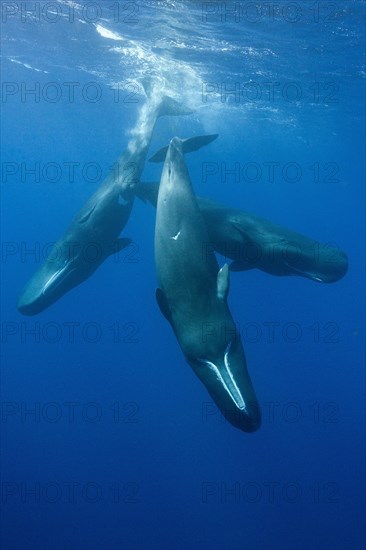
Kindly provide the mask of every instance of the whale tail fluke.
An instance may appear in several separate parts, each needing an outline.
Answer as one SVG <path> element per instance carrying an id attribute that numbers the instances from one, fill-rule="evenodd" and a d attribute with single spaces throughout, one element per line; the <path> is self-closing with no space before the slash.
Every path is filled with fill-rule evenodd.
<path id="1" fill-rule="evenodd" d="M 181 140 L 183 152 L 184 154 L 192 152 L 198 150 L 203 147 L 209 144 L 217 138 L 219 134 L 210 135 L 198 136 Z M 154 155 L 149 159 L 149 162 L 157 163 L 164 162 L 169 147 L 163 147 Z"/>
<path id="2" fill-rule="evenodd" d="M 193 113 L 192 109 L 190 109 L 169 96 L 165 95 L 162 99 L 159 111 L 159 116 L 177 116 L 188 115 Z"/>
<path id="3" fill-rule="evenodd" d="M 162 91 L 164 88 L 164 82 L 160 79 L 147 76 L 140 80 L 140 83 L 148 99 L 159 98 L 159 111 L 158 116 L 175 116 L 188 115 L 193 113 L 192 109 L 190 109 L 174 99 Z"/>

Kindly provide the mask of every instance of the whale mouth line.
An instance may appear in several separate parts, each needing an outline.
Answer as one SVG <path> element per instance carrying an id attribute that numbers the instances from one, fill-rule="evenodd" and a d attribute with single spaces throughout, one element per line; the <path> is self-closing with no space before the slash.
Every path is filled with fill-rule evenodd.
<path id="1" fill-rule="evenodd" d="M 319 282 L 324 282 L 324 279 L 320 277 L 315 275 L 312 273 L 308 271 L 302 270 L 292 265 L 287 262 L 285 262 L 285 265 L 299 274 L 309 278 L 310 279 Z"/>
<path id="2" fill-rule="evenodd" d="M 214 363 L 208 360 L 201 359 L 197 360 L 211 369 L 215 375 L 217 379 L 223 386 L 235 405 L 237 407 L 242 411 L 248 414 L 247 406 L 237 385 L 233 375 L 230 367 L 229 354 L 232 346 L 232 342 L 230 342 L 227 347 L 225 351 L 224 358 L 224 364 L 225 368 L 221 371 Z"/>
<path id="3" fill-rule="evenodd" d="M 324 280 L 322 278 L 314 276 L 311 276 L 312 279 L 318 282 L 324 282 Z"/>
<path id="4" fill-rule="evenodd" d="M 63 267 L 56 271 L 48 280 L 44 286 L 42 290 L 42 296 L 45 296 L 50 293 L 50 291 L 55 289 L 77 268 L 73 267 L 69 272 L 67 269 L 70 265 L 70 263 L 66 263 Z"/>

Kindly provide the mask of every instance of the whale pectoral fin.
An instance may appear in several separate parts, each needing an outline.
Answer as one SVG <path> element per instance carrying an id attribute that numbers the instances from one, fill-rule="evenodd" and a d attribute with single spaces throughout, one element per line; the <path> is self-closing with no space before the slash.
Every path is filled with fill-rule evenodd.
<path id="1" fill-rule="evenodd" d="M 171 322 L 171 312 L 164 293 L 163 292 L 160 288 L 156 288 L 156 299 L 160 310 L 163 316 L 170 322 Z"/>
<path id="2" fill-rule="evenodd" d="M 230 283 L 229 269 L 228 264 L 225 264 L 219 271 L 217 277 L 217 295 L 219 299 L 226 300 L 228 296 Z"/>
<path id="3" fill-rule="evenodd" d="M 118 238 L 111 246 L 109 251 L 108 252 L 108 256 L 111 255 L 116 254 L 122 250 L 127 247 L 132 243 L 132 239 L 128 238 Z"/>
<path id="4" fill-rule="evenodd" d="M 157 201 L 159 189 L 159 182 L 140 182 L 135 189 L 135 194 L 141 201 L 145 202 L 150 202 L 153 206 L 157 207 Z"/>

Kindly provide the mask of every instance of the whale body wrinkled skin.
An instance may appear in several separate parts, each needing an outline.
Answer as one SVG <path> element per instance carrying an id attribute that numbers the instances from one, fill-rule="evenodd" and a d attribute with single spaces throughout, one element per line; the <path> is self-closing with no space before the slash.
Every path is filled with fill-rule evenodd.
<path id="1" fill-rule="evenodd" d="M 246 432 L 253 432 L 260 427 L 260 411 L 252 384 L 248 372 L 241 340 L 228 307 L 227 300 L 229 288 L 229 272 L 227 264 L 220 270 L 213 252 L 202 255 L 202 244 L 208 240 L 208 234 L 202 214 L 198 207 L 184 159 L 182 141 L 175 137 L 170 143 L 164 165 L 158 195 L 155 234 L 155 260 L 159 287 L 156 294 L 160 309 L 171 325 L 185 357 L 195 373 L 204 384 L 213 399 L 223 414 L 233 425 Z"/>
<path id="2" fill-rule="evenodd" d="M 341 249 L 329 244 L 324 244 L 298 233 L 247 212 L 230 208 L 203 197 L 197 197 L 197 202 L 206 223 L 208 232 L 208 240 L 203 245 L 204 249 L 212 248 L 223 256 L 232 260 L 230 271 L 241 271 L 257 268 L 272 275 L 281 276 L 297 275 L 319 282 L 330 283 L 338 281 L 346 274 L 348 267 L 347 255 Z M 156 207 L 159 187 L 159 183 L 144 183 L 137 188 L 136 193 L 142 200 L 148 201 Z"/>
<path id="3" fill-rule="evenodd" d="M 133 137 L 130 141 L 126 150 L 117 161 L 110 174 L 74 218 L 64 234 L 54 245 L 49 255 L 20 293 L 17 304 L 18 311 L 26 315 L 33 315 L 41 312 L 55 302 L 66 293 L 90 277 L 109 255 L 115 253 L 127 246 L 132 240 L 118 237 L 129 219 L 135 195 L 134 190 L 140 179 L 155 124 L 158 118 L 163 115 L 177 115 L 190 113 L 168 97 L 157 97 L 152 87 L 145 87 L 149 99 L 142 107 Z"/>

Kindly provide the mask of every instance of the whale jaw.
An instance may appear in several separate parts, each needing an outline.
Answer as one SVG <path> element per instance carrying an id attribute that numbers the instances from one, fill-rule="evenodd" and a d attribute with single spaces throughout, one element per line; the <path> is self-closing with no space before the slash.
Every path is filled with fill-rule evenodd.
<path id="1" fill-rule="evenodd" d="M 201 358 L 187 358 L 188 362 L 206 387 L 211 396 L 225 418 L 234 426 L 245 432 L 253 432 L 259 429 L 261 422 L 260 410 L 254 392 L 246 367 L 244 358 L 239 351 L 234 348 L 232 340 L 227 346 L 222 358 L 215 361 Z"/>
<path id="2" fill-rule="evenodd" d="M 72 262 L 68 262 L 58 269 L 50 271 L 47 260 L 41 271 L 37 271 L 33 277 L 26 285 L 20 293 L 17 303 L 17 310 L 24 315 L 36 315 L 46 309 L 72 288 L 82 281 L 76 281 L 75 276 L 77 271 Z"/>

